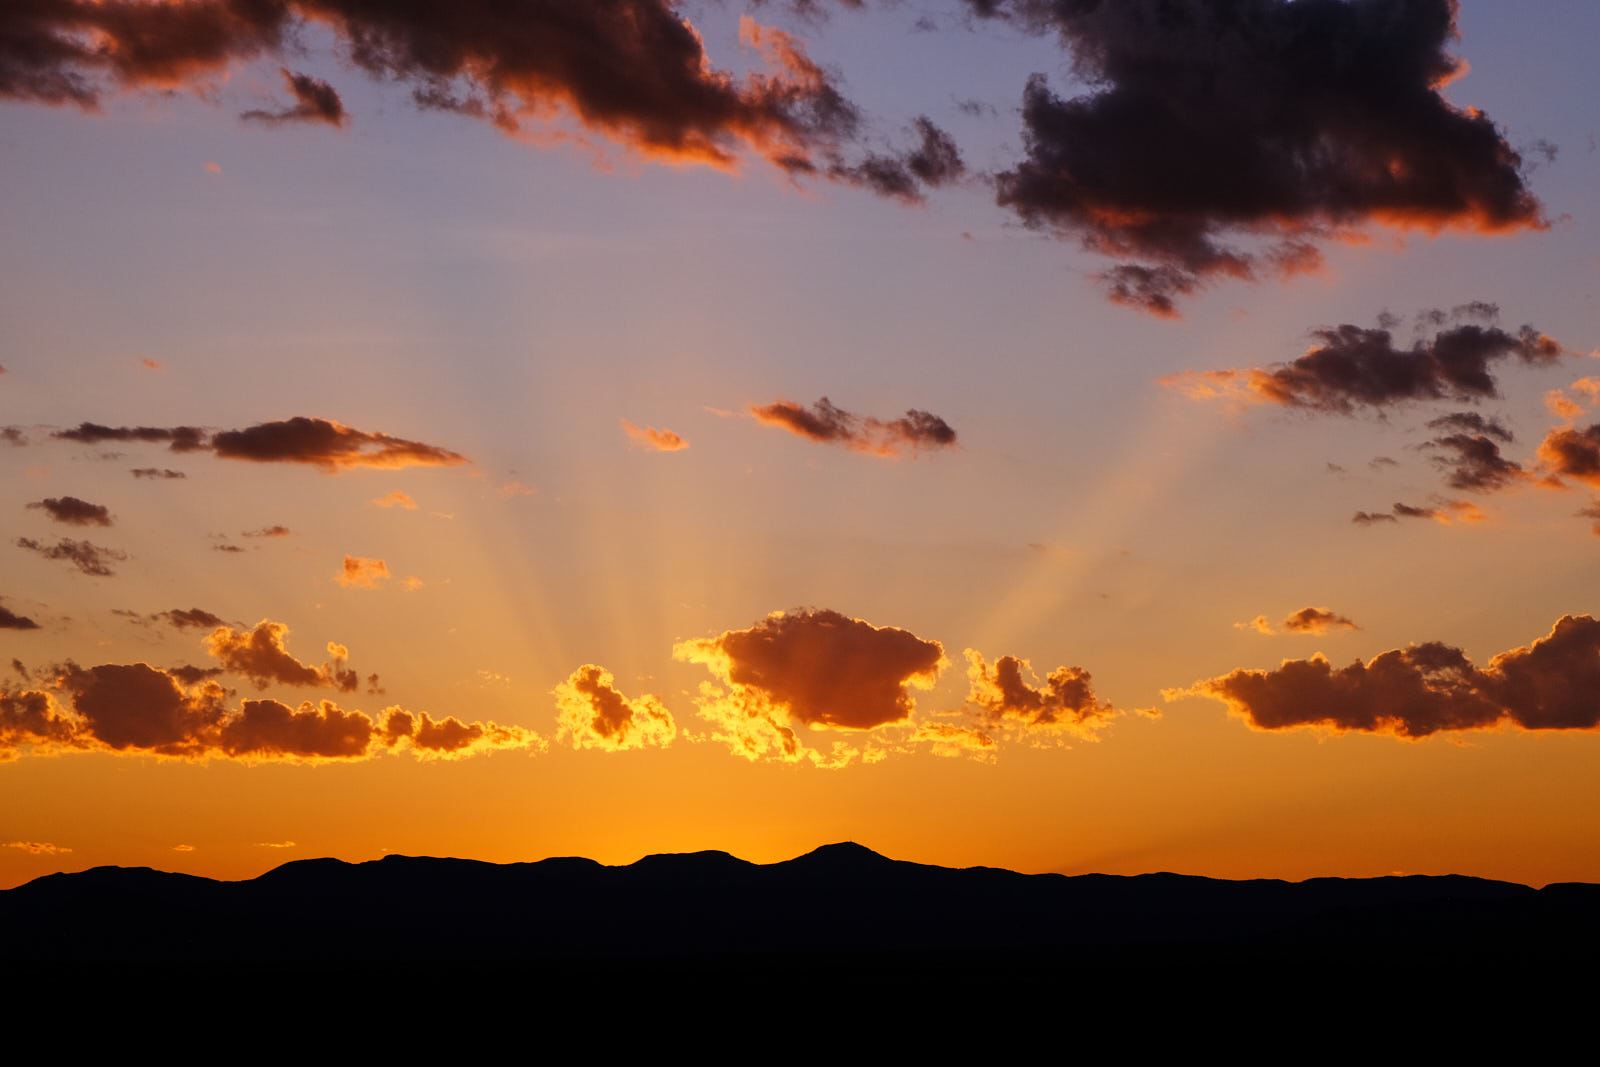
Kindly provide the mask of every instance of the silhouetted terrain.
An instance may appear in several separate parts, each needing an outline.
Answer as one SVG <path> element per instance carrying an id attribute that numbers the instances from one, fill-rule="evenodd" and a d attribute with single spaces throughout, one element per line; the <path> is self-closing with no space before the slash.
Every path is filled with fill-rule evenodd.
<path id="1" fill-rule="evenodd" d="M 965 970 L 1065 964 L 1131 968 L 1293 961 L 1298 966 L 1511 966 L 1591 960 L 1600 944 L 1600 885 L 1560 884 L 1541 889 L 1462 876 L 1233 882 L 1168 874 L 1133 876 L 1025 875 L 993 868 L 951 869 L 890 860 L 858 845 L 836 843 L 787 862 L 758 866 L 719 852 L 652 856 L 620 868 L 571 857 L 516 864 L 392 856 L 358 865 L 325 858 L 288 863 L 250 881 L 226 882 L 147 869 L 103 868 L 44 877 L 0 895 L 7 932 L 0 958 L 15 961 L 209 961 L 293 966 L 318 962 L 556 961 L 581 967 L 619 963 L 726 968 L 887 968 L 902 972 L 958 966 Z"/>

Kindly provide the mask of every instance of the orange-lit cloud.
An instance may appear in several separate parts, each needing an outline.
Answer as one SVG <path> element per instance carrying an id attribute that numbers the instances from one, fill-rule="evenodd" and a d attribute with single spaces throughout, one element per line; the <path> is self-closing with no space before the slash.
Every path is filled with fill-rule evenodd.
<path id="1" fill-rule="evenodd" d="M 382 581 L 388 580 L 391 575 L 385 560 L 350 556 L 344 557 L 340 572 L 335 577 L 340 585 L 349 588 L 375 589 Z"/>
<path id="2" fill-rule="evenodd" d="M 768 405 L 750 405 L 748 413 L 764 424 L 779 427 L 815 442 L 841 445 L 852 450 L 888 458 L 955 446 L 957 434 L 942 418 L 925 411 L 909 410 L 900 419 L 888 420 L 860 416 L 837 407 L 824 396 L 809 408 L 783 399 Z"/>
<path id="3" fill-rule="evenodd" d="M 68 853 L 73 851 L 70 847 L 60 846 L 49 842 L 19 841 L 6 842 L 5 847 L 21 850 L 33 855 L 54 855 Z"/>
<path id="4" fill-rule="evenodd" d="M 164 365 L 157 360 L 150 358 L 140 358 L 139 365 L 143 368 L 155 372 L 161 372 L 165 370 Z"/>
<path id="5" fill-rule="evenodd" d="M 532 730 L 491 722 L 463 722 L 452 716 L 439 721 L 392 706 L 384 711 L 381 729 L 362 711 L 344 709 L 328 700 L 291 707 L 273 699 L 245 700 L 236 711 L 223 706 L 227 692 L 210 680 L 187 686 L 172 672 L 142 664 L 105 664 L 84 670 L 68 663 L 50 683 L 55 693 L 41 689 L 0 693 L 0 762 L 29 752 L 106 751 L 195 759 L 221 757 L 244 760 L 353 761 L 404 748 L 420 758 L 458 758 L 495 749 L 541 749 L 544 743 Z"/>
<path id="6" fill-rule="evenodd" d="M 1356 630 L 1361 629 L 1356 623 L 1347 617 L 1340 615 L 1325 607 L 1305 607 L 1287 617 L 1282 624 L 1285 632 L 1312 635 L 1320 635 L 1337 630 Z"/>
<path id="7" fill-rule="evenodd" d="M 932 720 L 919 723 L 909 739 L 911 745 L 927 745 L 934 755 L 948 758 L 967 756 L 987 762 L 995 761 L 998 744 L 993 734 L 981 728 L 940 720 Z"/>
<path id="8" fill-rule="evenodd" d="M 396 469 L 413 466 L 448 466 L 466 463 L 465 457 L 453 451 L 383 433 L 361 431 L 321 418 L 295 417 L 287 420 L 263 423 L 240 430 L 223 431 L 211 436 L 210 447 L 219 457 L 257 462 L 288 462 L 312 465 L 329 472 L 355 468 Z"/>
<path id="9" fill-rule="evenodd" d="M 1548 225 L 1524 178 L 1521 159 L 1486 115 L 1447 103 L 1440 89 L 1463 65 L 1445 50 L 1455 35 L 1455 0 L 1419 0 L 1399 6 L 1376 3 L 1302 4 L 1260 0 L 1225 5 L 1206 0 L 1138 0 L 1101 4 L 1046 4 L 1023 0 L 968 0 L 978 16 L 999 16 L 1060 40 L 1085 91 L 1069 100 L 1057 96 L 1038 73 L 1028 80 L 1022 99 L 1025 156 L 995 178 L 998 202 L 1025 223 L 1122 262 L 1100 275 L 1113 301 L 1160 315 L 1175 316 L 1179 299 L 1219 280 L 1302 273 L 1319 266 L 1318 244 L 1357 234 L 1364 225 L 1501 234 Z"/>
<path id="10" fill-rule="evenodd" d="M 1560 485 L 1560 478 L 1568 478 L 1600 488 L 1600 422 L 1584 428 L 1560 427 L 1551 430 L 1538 448 L 1538 457 L 1546 469 L 1553 484 Z"/>
<path id="11" fill-rule="evenodd" d="M 613 674 L 601 667 L 585 663 L 554 689 L 558 710 L 557 740 L 569 742 L 575 749 L 592 748 L 615 751 L 670 745 L 677 733 L 676 723 L 670 712 L 657 697 L 647 694 L 630 699 L 616 688 Z"/>
<path id="12" fill-rule="evenodd" d="M 285 624 L 263 619 L 252 630 L 240 631 L 225 625 L 217 627 L 204 641 L 208 653 L 218 660 L 225 669 L 249 679 L 263 689 L 274 683 L 293 686 L 334 688 L 346 692 L 356 691 L 360 681 L 358 673 L 344 666 L 349 652 L 344 646 L 329 642 L 330 661 L 316 668 L 300 662 L 288 652 L 285 643 L 289 630 Z"/>
<path id="13" fill-rule="evenodd" d="M 1097 699 L 1089 672 L 1079 667 L 1062 666 L 1053 671 L 1038 685 L 1029 661 L 1002 654 L 991 668 L 978 650 L 965 649 L 969 687 L 967 703 L 990 728 L 1017 727 L 1029 730 L 1050 731 L 1091 738 L 1096 728 L 1119 713 L 1113 706 Z"/>
<path id="14" fill-rule="evenodd" d="M 635 444 L 650 450 L 668 452 L 683 450 L 689 448 L 689 443 L 676 433 L 669 430 L 658 430 L 653 427 L 639 427 L 622 418 L 620 422 L 627 435 Z"/>
<path id="15" fill-rule="evenodd" d="M 452 716 L 436 721 L 425 712 L 413 713 L 396 706 L 386 709 L 382 718 L 380 741 L 385 748 L 405 747 L 421 759 L 458 759 L 488 751 L 530 749 L 542 752 L 548 745 L 536 733 L 517 726 L 481 721 L 464 722 Z"/>
<path id="16" fill-rule="evenodd" d="M 843 766 L 859 754 L 845 742 L 836 742 L 828 753 L 808 746 L 796 727 L 859 731 L 908 722 L 914 707 L 908 688 L 930 688 L 946 663 L 941 645 L 894 627 L 880 628 L 826 609 L 791 613 L 774 613 L 751 628 L 676 644 L 674 658 L 706 666 L 721 684 L 702 683 L 697 699 L 698 714 L 713 725 L 712 737 L 727 744 L 733 752 L 750 759 L 808 760 L 820 766 Z"/>
<path id="17" fill-rule="evenodd" d="M 327 82 L 281 68 L 280 73 L 288 90 L 295 99 L 295 104 L 277 111 L 252 110 L 242 113 L 241 119 L 275 125 L 290 122 L 321 122 L 338 128 L 344 125 L 348 117 L 338 94 Z"/>
<path id="18" fill-rule="evenodd" d="M 212 0 L 184 3 L 147 3 L 130 0 L 36 0 L 23 9 L 0 13 L 0 97 L 95 110 L 110 91 L 142 89 L 202 91 L 237 65 L 266 56 L 294 55 L 309 23 L 333 34 L 349 62 L 377 80 L 408 85 L 415 106 L 486 120 L 511 136 L 565 136 L 572 123 L 647 157 L 731 168 L 747 153 L 764 157 L 791 174 L 824 174 L 849 165 L 840 154 L 856 135 L 860 115 L 794 36 L 743 18 L 740 41 L 760 55 L 766 70 L 740 77 L 712 66 L 698 33 L 672 0 L 458 0 L 447 7 L 372 5 L 361 0 Z M 324 82 L 282 71 L 295 103 L 283 110 L 248 112 L 245 118 L 275 123 L 299 119 L 341 125 L 347 116 L 336 92 Z M 904 162 L 918 180 L 937 182 L 948 162 L 918 147 Z"/>
<path id="19" fill-rule="evenodd" d="M 251 531 L 243 531 L 241 536 L 256 538 L 281 538 L 291 536 L 292 532 L 288 527 L 281 525 L 271 525 Z"/>
<path id="20" fill-rule="evenodd" d="M 382 497 L 376 498 L 370 503 L 383 508 L 400 508 L 408 510 L 416 510 L 418 505 L 410 495 L 401 490 L 395 490 Z"/>
<path id="21" fill-rule="evenodd" d="M 1479 303 L 1459 306 L 1449 317 L 1438 311 L 1422 313 L 1421 322 L 1436 329 L 1432 337 L 1402 348 L 1395 343 L 1390 320 L 1373 329 L 1346 324 L 1311 331 L 1318 343 L 1295 360 L 1262 368 L 1181 373 L 1160 380 L 1196 399 L 1224 399 L 1241 403 L 1271 404 L 1320 414 L 1351 415 L 1362 409 L 1377 410 L 1403 403 L 1432 400 L 1475 401 L 1499 396 L 1493 364 L 1512 357 L 1527 365 L 1548 365 L 1567 353 L 1559 343 L 1525 324 L 1514 334 L 1480 321 L 1499 312 L 1491 305 Z M 1464 413 L 1453 427 L 1448 416 L 1439 428 L 1472 429 L 1472 413 Z M 1458 320 L 1455 325 L 1440 329 L 1452 318 Z"/>
<path id="22" fill-rule="evenodd" d="M 1485 521 L 1488 517 L 1478 506 L 1467 500 L 1447 500 L 1436 500 L 1436 506 L 1412 505 L 1397 501 L 1392 507 L 1391 513 L 1357 511 L 1351 520 L 1354 524 L 1366 526 L 1370 525 L 1396 523 L 1401 518 L 1429 519 L 1447 525 L 1457 522 L 1473 524 Z"/>
<path id="23" fill-rule="evenodd" d="M 1529 730 L 1597 728 L 1600 717 L 1600 623 L 1588 615 L 1561 617 L 1547 637 L 1493 657 L 1485 669 L 1476 668 L 1460 649 L 1435 642 L 1384 652 L 1368 661 L 1336 669 L 1320 654 L 1308 660 L 1285 660 L 1277 670 L 1239 670 L 1180 689 L 1163 690 L 1168 701 L 1194 695 L 1217 699 L 1257 729 L 1274 730 L 1306 725 L 1419 738 L 1438 732 L 1486 728 L 1506 724 Z"/>

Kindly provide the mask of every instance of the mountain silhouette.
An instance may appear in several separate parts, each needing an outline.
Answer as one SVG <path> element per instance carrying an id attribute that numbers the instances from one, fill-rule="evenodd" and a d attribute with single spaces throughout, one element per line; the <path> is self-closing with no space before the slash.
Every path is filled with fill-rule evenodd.
<path id="1" fill-rule="evenodd" d="M 1229 881 L 1164 873 L 1135 876 L 1026 874 L 992 868 L 954 869 L 893 860 L 855 843 L 843 841 L 778 864 L 753 864 L 721 851 L 653 855 L 617 868 L 576 857 L 508 864 L 395 855 L 356 864 L 328 858 L 289 862 L 251 880 L 229 882 L 139 868 L 104 867 L 47 876 L 0 894 L 0 914 L 9 919 L 0 958 L 10 961 L 202 961 L 296 965 L 318 962 L 514 961 L 647 961 L 742 967 L 807 966 L 845 959 L 890 968 L 992 967 L 1072 961 L 1110 967 L 1143 967 L 1200 961 L 1316 961 L 1331 965 L 1584 961 L 1600 946 L 1600 886 L 1570 882 L 1542 888 L 1461 876 Z"/>

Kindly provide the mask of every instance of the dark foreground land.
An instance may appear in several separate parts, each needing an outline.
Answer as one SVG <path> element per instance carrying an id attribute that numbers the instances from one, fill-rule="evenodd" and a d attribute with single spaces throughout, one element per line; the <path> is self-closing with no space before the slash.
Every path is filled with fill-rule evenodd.
<path id="1" fill-rule="evenodd" d="M 1462 876 L 1230 881 L 1159 873 L 1132 877 L 1028 875 L 992 868 L 951 869 L 890 860 L 860 846 L 838 843 L 783 863 L 758 866 L 719 852 L 652 856 L 620 868 L 571 857 L 516 864 L 393 856 L 356 865 L 328 858 L 288 863 L 250 881 L 224 882 L 148 869 L 105 868 L 48 876 L 0 894 L 0 959 L 13 963 L 213 964 L 293 971 L 310 966 L 557 965 L 563 973 L 715 973 L 725 980 L 779 974 L 803 985 L 808 973 L 867 984 L 958 973 L 968 979 L 1034 973 L 1161 975 L 1320 970 L 1548 972 L 1552 968 L 1593 975 L 1600 947 L 1600 886 L 1572 883 L 1535 888 Z"/>

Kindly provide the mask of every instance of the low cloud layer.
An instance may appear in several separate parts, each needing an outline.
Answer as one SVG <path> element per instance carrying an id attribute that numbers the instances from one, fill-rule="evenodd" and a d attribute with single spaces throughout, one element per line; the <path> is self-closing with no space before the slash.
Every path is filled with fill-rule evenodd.
<path id="1" fill-rule="evenodd" d="M 1218 280 L 1290 275 L 1319 268 L 1319 245 L 1375 226 L 1494 233 L 1546 227 L 1541 208 L 1527 186 L 1521 159 L 1485 114 L 1448 103 L 1442 89 L 1466 67 L 1447 52 L 1456 35 L 1454 0 L 1351 0 L 1121 0 L 1115 3 L 1057 3 L 1040 0 L 967 0 L 975 15 L 1006 18 L 1058 39 L 1087 90 L 1071 99 L 1055 95 L 1043 74 L 1029 78 L 1022 100 L 1026 154 L 1016 166 L 997 176 L 998 202 L 1033 228 L 1052 232 L 1121 262 L 1101 275 L 1113 300 L 1161 315 L 1176 315 L 1178 300 Z"/>
<path id="2" fill-rule="evenodd" d="M 1492 657 L 1486 668 L 1477 668 L 1462 650 L 1437 641 L 1384 652 L 1370 660 L 1336 668 L 1320 654 L 1307 660 L 1286 660 L 1275 670 L 1242 669 L 1180 689 L 1163 691 L 1168 701 L 1194 695 L 1217 699 L 1256 729 L 1273 730 L 1310 726 L 1420 738 L 1439 732 L 1507 726 L 1530 730 L 1595 729 L 1600 721 L 1600 622 L 1587 615 L 1561 617 L 1547 637 Z"/>
<path id="3" fill-rule="evenodd" d="M 495 749 L 538 749 L 543 743 L 531 730 L 489 722 L 463 722 L 451 716 L 439 721 L 394 706 L 383 712 L 381 729 L 364 711 L 344 709 L 328 700 L 293 707 L 271 699 L 246 699 L 235 709 L 225 705 L 226 690 L 209 679 L 187 684 L 172 672 L 137 663 L 105 664 L 86 669 L 69 664 L 57 671 L 48 688 L 0 693 L 0 762 L 28 754 L 53 754 L 71 751 L 101 751 L 189 759 L 228 758 L 244 760 L 354 761 L 404 749 L 422 758 L 455 758 Z"/>
<path id="4" fill-rule="evenodd" d="M 611 672 L 593 664 L 584 664 L 554 689 L 558 710 L 557 740 L 566 742 L 579 749 L 591 748 L 613 751 L 668 746 L 676 736 L 677 728 L 673 716 L 657 697 L 648 694 L 630 699 L 617 689 Z"/>
<path id="5" fill-rule="evenodd" d="M 942 418 L 925 411 L 910 409 L 901 418 L 889 420 L 857 415 L 836 406 L 824 396 L 809 408 L 783 399 L 768 405 L 750 405 L 749 413 L 764 424 L 779 427 L 812 441 L 840 445 L 852 450 L 886 458 L 951 447 L 957 443 L 957 433 Z"/>

